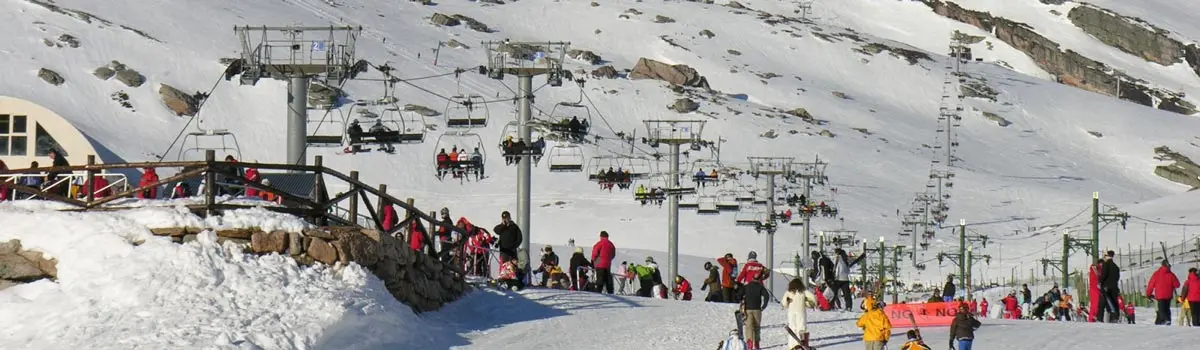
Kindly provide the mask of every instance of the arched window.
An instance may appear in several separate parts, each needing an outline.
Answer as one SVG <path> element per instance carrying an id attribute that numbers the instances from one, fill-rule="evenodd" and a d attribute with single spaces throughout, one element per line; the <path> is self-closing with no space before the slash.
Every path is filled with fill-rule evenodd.
<path id="1" fill-rule="evenodd" d="M 65 157 L 69 155 L 64 149 L 39 123 L 36 123 L 35 148 L 35 156 L 48 156 L 50 151 L 54 150 L 58 151 L 59 155 Z"/>

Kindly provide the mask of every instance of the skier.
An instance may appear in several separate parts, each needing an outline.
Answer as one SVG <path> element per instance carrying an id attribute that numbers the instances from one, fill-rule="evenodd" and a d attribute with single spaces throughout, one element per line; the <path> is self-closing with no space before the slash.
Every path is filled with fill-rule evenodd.
<path id="1" fill-rule="evenodd" d="M 582 247 L 576 247 L 569 261 L 569 271 L 571 274 L 571 281 L 572 285 L 571 290 L 576 290 L 581 291 L 586 290 L 585 288 L 587 281 L 587 274 L 584 268 L 593 266 L 584 255 L 584 251 Z"/>
<path id="2" fill-rule="evenodd" d="M 767 271 L 763 265 L 756 260 L 757 255 L 755 251 L 750 251 L 748 254 L 747 260 L 737 278 L 737 282 L 743 285 L 756 282 L 754 281 L 762 281 L 769 277 L 770 271 Z"/>
<path id="3" fill-rule="evenodd" d="M 690 283 L 684 277 L 677 275 L 675 278 L 676 288 L 672 292 L 673 297 L 678 300 L 679 299 L 686 301 L 690 301 L 692 298 L 692 289 Z"/>
<path id="4" fill-rule="evenodd" d="M 762 312 L 766 307 L 769 301 L 769 293 L 762 284 L 761 275 L 749 283 L 745 284 L 742 288 L 743 293 L 741 307 L 740 307 L 745 318 L 745 337 L 748 350 L 760 350 L 760 329 L 762 316 Z"/>
<path id="5" fill-rule="evenodd" d="M 842 297 L 844 310 L 851 311 L 853 297 L 850 291 L 850 269 L 864 258 L 867 254 L 860 254 L 854 261 L 850 260 L 846 251 L 840 248 L 835 249 L 836 260 L 834 264 L 835 268 L 835 282 L 833 299 L 838 299 L 839 293 Z"/>
<path id="6" fill-rule="evenodd" d="M 643 265 L 631 264 L 630 269 L 632 271 L 637 275 L 639 282 L 639 287 L 636 293 L 637 296 L 644 297 L 651 297 L 652 289 L 654 285 L 653 275 L 657 273 L 656 267 L 652 265 L 654 261 L 652 257 L 647 257 L 645 261 L 647 265 Z"/>
<path id="7" fill-rule="evenodd" d="M 1184 302 L 1188 304 L 1192 325 L 1195 326 L 1200 327 L 1200 269 L 1194 268 L 1190 268 L 1185 284 L 1181 292 L 1181 296 L 1185 298 Z"/>
<path id="8" fill-rule="evenodd" d="M 908 341 L 901 346 L 900 350 L 931 350 L 931 348 L 923 342 L 916 330 L 910 330 L 906 332 Z"/>
<path id="9" fill-rule="evenodd" d="M 1175 289 L 1179 287 L 1180 283 L 1177 277 L 1170 269 L 1170 265 L 1168 260 L 1164 259 L 1161 262 L 1161 266 L 1157 271 L 1153 273 L 1147 284 L 1145 295 L 1150 299 L 1157 301 L 1157 309 L 1155 325 L 1169 325 L 1171 321 L 1170 304 L 1175 295 Z"/>
<path id="10" fill-rule="evenodd" d="M 718 263 L 721 267 L 721 283 L 723 299 L 727 303 L 731 303 L 735 302 L 733 274 L 736 268 L 737 262 L 731 253 L 727 253 L 722 257 L 717 258 Z"/>
<path id="11" fill-rule="evenodd" d="M 983 318 L 987 318 L 988 312 L 988 302 L 986 298 L 982 298 L 982 300 L 980 304 L 979 303 L 980 314 L 981 314 Z"/>
<path id="12" fill-rule="evenodd" d="M 592 262 L 595 268 L 596 280 L 599 288 L 604 292 L 608 294 L 613 294 L 613 277 L 611 273 L 612 260 L 615 258 L 615 247 L 609 239 L 609 235 L 607 231 L 601 231 L 599 235 L 600 237 L 596 244 L 592 248 Z"/>
<path id="13" fill-rule="evenodd" d="M 787 318 L 788 320 L 786 326 L 790 332 L 788 342 L 787 349 L 809 349 L 809 334 L 807 330 L 807 309 L 812 308 L 816 306 L 816 298 L 814 294 L 808 290 L 808 285 L 803 279 L 795 278 L 788 284 L 788 289 L 782 302 L 783 307 L 788 311 Z"/>
<path id="14" fill-rule="evenodd" d="M 966 305 L 960 305 L 959 310 L 951 324 L 950 329 L 950 348 L 955 349 L 954 345 L 956 340 L 958 344 L 958 350 L 971 350 L 974 337 L 974 331 L 980 327 L 981 323 L 972 315 L 968 311 Z"/>
<path id="15" fill-rule="evenodd" d="M 723 298 L 720 293 L 721 291 L 719 269 L 714 266 L 711 262 L 705 262 L 704 268 L 708 273 L 708 277 L 703 282 L 701 289 L 701 291 L 705 291 L 707 289 L 708 292 L 704 300 L 707 302 L 724 302 Z"/>
<path id="16" fill-rule="evenodd" d="M 1088 322 L 1095 322 L 1097 318 L 1103 320 L 1103 308 L 1100 307 L 1101 292 L 1099 286 L 1098 278 L 1104 261 L 1100 259 L 1093 264 L 1089 266 L 1089 271 L 1088 275 L 1089 281 L 1088 289 L 1089 293 L 1089 311 Z"/>
<path id="17" fill-rule="evenodd" d="M 877 303 L 873 293 L 867 292 L 861 306 L 864 312 L 856 322 L 856 326 L 864 330 L 863 340 L 867 350 L 883 350 L 887 342 L 890 338 L 892 326 L 890 321 L 884 313 L 881 306 Z"/>
<path id="18" fill-rule="evenodd" d="M 1120 310 L 1117 309 L 1116 300 L 1117 296 L 1120 295 L 1119 285 L 1120 275 L 1120 268 L 1112 260 L 1115 252 L 1109 249 L 1106 253 L 1099 278 L 1099 283 L 1101 291 L 1105 301 L 1106 312 L 1110 312 L 1108 323 L 1116 323 L 1119 317 Z"/>

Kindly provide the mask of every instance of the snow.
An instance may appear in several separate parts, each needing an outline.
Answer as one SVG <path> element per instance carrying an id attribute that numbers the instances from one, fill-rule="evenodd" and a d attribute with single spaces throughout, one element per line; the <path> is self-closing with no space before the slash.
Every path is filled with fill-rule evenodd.
<path id="1" fill-rule="evenodd" d="M 500 5 L 446 1 L 430 7 L 398 1 L 118 1 L 57 0 L 56 6 L 83 10 L 115 24 L 87 23 L 24 1 L 8 0 L 0 14 L 0 30 L 8 34 L 0 49 L 5 94 L 34 101 L 64 116 L 99 145 L 105 162 L 177 159 L 178 146 L 163 154 L 189 120 L 171 115 L 157 98 L 157 84 L 169 84 L 185 91 L 207 91 L 223 70 L 217 59 L 238 55 L 233 25 L 363 24 L 358 57 L 397 68 L 399 77 L 424 77 L 484 63 L 481 40 L 570 40 L 573 48 L 592 50 L 620 71 L 643 57 L 695 67 L 717 91 L 747 97 L 701 100 L 700 112 L 682 115 L 663 109 L 679 97 L 657 81 L 591 79 L 584 89 L 599 143 L 581 145 L 587 157 L 619 153 L 647 157 L 654 149 L 612 141 L 617 132 L 645 134 L 642 120 L 678 118 L 706 120 L 705 139 L 723 138 L 721 162 L 746 169 L 747 155 L 777 155 L 830 161 L 827 173 L 838 194 L 819 188 L 817 198 L 837 201 L 844 219 L 813 219 L 813 232 L 846 227 L 863 233 L 858 238 L 905 242 L 895 210 L 906 210 L 927 179 L 950 32 L 987 35 L 977 29 L 936 16 L 924 4 L 908 1 L 844 1 L 815 3 L 816 24 L 766 24 L 754 13 L 692 2 L 559 2 L 521 1 Z M 3 239 L 20 236 L 26 245 L 62 259 L 60 283 L 40 282 L 0 292 L 4 302 L 4 338 L 27 347 L 78 347 L 91 337 L 118 333 L 154 347 L 233 347 L 252 343 L 265 348 L 359 348 L 406 342 L 527 348 L 564 342 L 586 348 L 598 337 L 636 346 L 710 345 L 725 334 L 726 322 L 676 327 L 678 319 L 727 319 L 721 307 L 569 294 L 530 292 L 523 296 L 481 292 L 437 315 L 446 324 L 413 326 L 414 316 L 386 295 L 377 281 L 353 266 L 334 271 L 310 271 L 275 257 L 249 258 L 205 239 L 179 246 L 151 237 L 146 229 L 176 225 L 217 229 L 255 226 L 292 231 L 307 227 L 301 221 L 259 209 L 242 210 L 203 220 L 180 207 L 196 200 L 117 202 L 138 208 L 107 214 L 44 213 L 65 207 L 41 202 L 0 204 Z M 1002 241 L 978 250 L 997 257 L 979 273 L 1004 276 L 1025 262 L 1058 254 L 1054 242 L 1063 228 L 1084 229 L 1089 217 L 1070 218 L 1090 205 L 1091 192 L 1099 191 L 1103 202 L 1162 222 L 1185 222 L 1197 206 L 1185 187 L 1154 176 L 1154 147 L 1165 145 L 1190 156 L 1200 121 L 1056 84 L 1027 57 L 992 37 L 993 51 L 977 44 L 974 51 L 988 62 L 964 67 L 1000 93 L 997 101 L 967 100 L 949 222 L 1005 222 L 972 228 Z M 481 138 L 489 177 L 478 183 L 438 182 L 433 176 L 436 149 L 472 144 L 442 139 L 443 116 L 424 119 L 432 128 L 423 144 L 397 145 L 397 154 L 336 155 L 330 148 L 307 151 L 338 171 L 358 170 L 365 183 L 388 185 L 390 193 L 428 211 L 445 207 L 488 228 L 501 210 L 515 211 L 516 169 L 504 166 L 497 148 L 503 125 L 515 115 L 509 103 L 488 104 L 489 126 L 470 130 Z M 636 204 L 629 192 L 602 192 L 581 173 L 549 173 L 544 161 L 533 173 L 531 243 L 555 245 L 563 261 L 568 238 L 588 248 L 600 229 L 609 231 L 623 261 L 638 262 L 651 255 L 666 268 L 666 209 Z M 226 128 L 238 135 L 242 161 L 284 162 L 286 83 L 264 79 L 255 86 L 238 86 L 219 80 L 199 119 L 203 128 Z M 1048 12 L 1048 5 L 977 0 L 961 4 L 1028 23 L 1062 45 L 1170 89 L 1199 93 L 1200 80 L 1180 66 L 1162 67 L 1111 49 Z M 699 288 L 703 262 L 728 252 L 741 260 L 753 249 L 765 264 L 764 236 L 733 224 L 733 215 L 699 216 L 683 210 L 680 222 L 680 273 Z M 1097 2 L 1187 36 L 1196 37 L 1190 1 Z M 460 76 L 418 80 L 413 83 L 441 95 L 477 93 L 487 98 L 512 96 L 513 78 L 499 83 L 468 71 Z M 140 89 L 92 77 L 91 70 L 116 59 L 147 76 Z M 870 56 L 852 51 L 870 41 L 920 49 L 934 58 L 914 65 L 885 53 Z M 800 229 L 786 225 L 776 235 L 776 270 L 788 271 L 801 244 Z M 433 12 L 471 16 L 497 30 L 493 35 L 427 24 Z M 539 88 L 535 106 L 546 114 L 556 102 L 579 100 L 579 89 L 571 85 Z M 622 320 L 613 327 L 561 338 L 528 333 L 538 327 L 576 328 L 596 319 Z M 400 83 L 399 100 L 442 110 L 447 101 Z M 956 267 L 934 263 L 924 272 L 901 267 L 908 281 L 940 281 Z M 924 262 L 958 247 L 947 229 L 938 229 L 937 241 L 917 258 Z M 171 337 L 138 331 L 173 317 L 192 326 Z M 832 320 L 827 345 L 852 347 L 854 328 Z M 378 99 L 379 83 L 354 81 L 344 86 L 353 98 Z M 1045 334 L 1085 325 L 1029 326 L 1020 322 L 991 328 Z M 41 314 L 43 328 L 82 333 L 78 339 L 42 337 L 26 318 Z M 1175 242 L 1179 226 L 1147 224 L 1148 239 Z M 794 17 L 790 2 L 746 1 L 745 6 Z M 599 315 L 568 308 L 574 298 L 580 304 L 635 303 L 639 307 L 603 309 Z M 828 125 L 812 125 L 771 111 L 803 107 Z M 42 41 L 66 33 L 80 38 L 81 48 L 48 48 Z M 56 88 L 38 80 L 35 72 L 42 67 L 58 70 L 68 82 Z M 1149 328 L 1131 337 L 1141 344 L 1177 341 Z M 1063 340 L 1069 344 L 1099 344 L 1111 332 L 1097 331 Z M 453 38 L 471 49 L 443 48 L 434 67 L 431 49 Z M 119 90 L 129 94 L 136 111 L 120 107 L 108 97 Z M 504 312 L 505 302 L 538 307 L 529 314 Z M 1013 124 L 1005 128 L 983 118 L 982 111 L 999 114 Z M 310 111 L 310 119 L 341 118 L 343 111 Z M 1128 243 L 1126 239 L 1103 236 L 1101 250 Z M 667 321 L 672 330 L 647 338 L 639 336 Z M 262 293 L 262 301 L 234 299 L 251 290 Z M 302 313 L 321 319 L 311 324 L 291 323 Z M 617 16 L 632 7 L 645 13 L 620 20 Z M 360 324 L 396 324 L 394 333 Z M 672 17 L 676 23 L 651 23 L 655 14 Z M 148 40 L 120 26 L 141 30 L 161 41 Z M 477 320 L 461 314 L 474 310 L 492 316 Z M 658 36 L 666 35 L 688 50 L 669 46 Z M 230 314 L 214 321 L 201 317 L 217 311 Z M 267 308 L 282 300 L 296 311 Z M 706 150 L 691 153 L 688 161 L 710 156 Z M 696 34 L 704 28 L 717 34 L 711 39 Z M 53 323 L 56 311 L 72 323 Z M 119 321 L 134 324 L 125 328 L 105 327 Z M 144 308 L 155 317 L 131 317 Z M 596 69 L 571 61 L 571 69 Z M 745 176 L 742 185 L 762 184 Z M 148 272 L 135 266 L 163 266 Z M 825 129 L 837 137 L 816 136 Z M 1086 259 L 1072 259 L 1075 269 Z"/>

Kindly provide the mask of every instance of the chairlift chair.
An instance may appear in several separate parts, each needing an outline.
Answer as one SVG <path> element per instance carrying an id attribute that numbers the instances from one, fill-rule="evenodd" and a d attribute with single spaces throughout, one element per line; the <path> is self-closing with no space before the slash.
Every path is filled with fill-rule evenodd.
<path id="1" fill-rule="evenodd" d="M 721 209 L 718 208 L 718 196 L 714 195 L 700 195 L 697 199 L 697 214 L 706 215 L 720 214 Z"/>
<path id="2" fill-rule="evenodd" d="M 542 149 L 535 149 L 527 147 L 519 152 L 509 154 L 505 149 L 504 144 L 510 137 L 515 141 L 524 141 L 527 146 L 531 145 L 542 136 L 538 132 L 534 131 L 531 132 L 531 140 L 523 140 L 519 137 L 520 131 L 518 121 L 509 121 L 502 129 L 501 140 L 497 147 L 500 149 L 501 153 L 507 157 L 512 156 L 530 155 L 535 157 L 535 160 L 540 159 L 545 151 Z"/>
<path id="3" fill-rule="evenodd" d="M 582 138 L 590 132 L 592 121 L 590 110 L 587 106 L 577 102 L 559 102 L 551 109 L 550 116 L 550 130 L 556 132 L 566 135 L 570 135 L 578 139 Z M 569 123 L 572 119 L 580 117 L 581 114 L 584 117 L 579 120 L 582 128 L 577 131 L 570 128 Z"/>
<path id="4" fill-rule="evenodd" d="M 482 96 L 475 94 L 468 95 L 455 95 L 450 98 L 445 109 L 446 122 L 448 128 L 462 128 L 481 127 L 486 126 L 489 118 L 489 114 L 487 106 Z"/>
<path id="5" fill-rule="evenodd" d="M 449 169 L 469 171 L 470 170 L 479 171 L 479 167 L 486 163 L 487 158 L 486 149 L 482 144 L 482 139 L 478 134 L 464 131 L 447 131 L 440 135 L 436 141 L 434 151 L 435 167 L 437 155 L 444 150 L 449 154 L 456 147 L 461 151 L 465 150 L 469 156 L 474 149 L 479 149 L 482 160 L 478 164 L 468 161 L 457 161 L 449 165 Z M 438 166 L 438 174 L 442 174 L 441 169 L 445 169 Z"/>
<path id="6" fill-rule="evenodd" d="M 678 207 L 681 209 L 698 209 L 699 205 L 699 195 L 690 195 L 688 196 L 681 196 L 678 203 Z"/>
<path id="7" fill-rule="evenodd" d="M 242 156 L 239 144 L 235 135 L 227 129 L 198 129 L 198 131 L 188 133 L 184 137 L 181 143 L 181 147 L 177 155 L 177 161 L 198 160 L 203 160 L 205 151 L 211 150 L 215 151 L 218 160 L 222 160 L 227 156 L 233 155 L 236 159 L 241 160 Z M 207 142 L 200 142 L 203 140 Z"/>
<path id="8" fill-rule="evenodd" d="M 755 199 L 754 190 L 753 186 L 745 185 L 739 185 L 735 191 L 736 195 L 736 201 L 741 202 L 753 202 Z"/>
<path id="9" fill-rule="evenodd" d="M 557 143 L 551 147 L 548 153 L 549 170 L 552 172 L 573 172 L 582 171 L 584 163 L 584 156 L 582 148 L 568 142 L 563 143 Z"/>
<path id="10" fill-rule="evenodd" d="M 715 207 L 722 211 L 740 211 L 740 205 L 736 198 L 736 191 L 732 190 L 722 190 L 717 192 Z"/>
<path id="11" fill-rule="evenodd" d="M 649 159 L 624 156 L 604 155 L 606 156 L 595 156 L 590 159 L 588 166 L 588 176 L 590 180 L 597 180 L 600 171 L 605 171 L 610 168 L 615 169 L 622 169 L 630 171 L 630 180 L 643 179 L 648 178 L 650 173 L 650 163 Z"/>
<path id="12" fill-rule="evenodd" d="M 333 117 L 332 113 L 327 113 L 328 118 L 324 117 L 319 119 L 308 119 L 306 122 L 306 133 L 305 137 L 306 143 L 309 147 L 341 147 L 346 139 L 347 126 L 347 117 L 343 116 L 337 117 Z M 355 106 L 351 106 L 349 110 L 354 111 Z"/>
<path id="13" fill-rule="evenodd" d="M 395 103 L 380 111 L 380 119 L 383 125 L 394 131 L 394 136 L 388 136 L 387 140 L 379 140 L 401 143 L 422 143 L 426 135 L 426 129 L 423 116 L 415 111 L 404 111 Z"/>
<path id="14" fill-rule="evenodd" d="M 743 211 L 735 214 L 735 221 L 737 226 L 757 226 L 765 222 L 766 217 L 766 213 L 762 211 Z"/>

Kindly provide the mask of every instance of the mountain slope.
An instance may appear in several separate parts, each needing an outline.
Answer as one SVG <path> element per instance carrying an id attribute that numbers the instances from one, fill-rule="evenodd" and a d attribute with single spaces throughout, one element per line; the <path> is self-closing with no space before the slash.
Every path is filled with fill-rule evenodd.
<path id="1" fill-rule="evenodd" d="M 903 211 L 928 178 L 946 63 L 944 39 L 953 29 L 972 30 L 944 19 L 927 26 L 915 20 L 900 20 L 881 9 L 843 17 L 854 30 L 797 21 L 782 7 L 773 17 L 723 6 L 685 2 L 624 4 L 528 1 L 498 5 L 461 2 L 424 6 L 411 2 L 377 1 L 347 2 L 302 0 L 256 3 L 233 1 L 123 1 L 112 3 L 64 0 L 53 3 L 112 21 L 113 25 L 88 23 L 25 1 L 7 0 L 0 27 L 14 40 L 0 55 L 12 78 L 2 81 L 5 93 L 34 101 L 60 113 L 122 160 L 138 161 L 163 152 L 188 121 L 169 113 L 156 96 L 157 84 L 166 83 L 186 91 L 207 91 L 223 72 L 218 58 L 236 56 L 237 42 L 230 28 L 236 25 L 364 25 L 357 49 L 359 58 L 395 67 L 399 77 L 426 77 L 484 64 L 481 40 L 569 40 L 574 48 L 592 50 L 617 69 L 629 69 L 642 57 L 696 68 L 717 92 L 745 95 L 746 102 L 720 93 L 688 91 L 700 104 L 699 112 L 682 115 L 664 108 L 680 97 L 655 80 L 590 79 L 584 87 L 595 133 L 606 139 L 582 146 L 588 157 L 620 152 L 648 158 L 650 147 L 614 142 L 616 132 L 645 134 L 641 120 L 681 118 L 707 120 L 705 139 L 725 138 L 721 161 L 744 168 L 748 154 L 829 160 L 830 186 L 839 189 L 835 197 L 822 190 L 819 199 L 836 200 L 845 220 L 815 219 L 813 229 L 856 228 L 861 238 L 899 240 L 897 210 Z M 1027 76 L 990 63 L 966 65 L 965 71 L 997 90 L 996 101 L 969 98 L 959 138 L 959 162 L 948 221 L 1029 218 L 983 229 L 999 232 L 1061 222 L 1087 203 L 1091 192 L 1100 191 L 1107 202 L 1121 203 L 1150 200 L 1186 189 L 1153 175 L 1153 148 L 1162 144 L 1184 151 L 1200 121 L 1048 82 L 1036 65 L 1013 50 L 1001 47 L 995 53 Z M 515 169 L 503 166 L 498 148 L 504 123 L 513 119 L 512 103 L 488 103 L 489 125 L 475 130 L 488 154 L 486 179 L 477 183 L 440 182 L 433 178 L 435 149 L 470 145 L 463 142 L 435 142 L 445 128 L 443 116 L 425 119 L 432 129 L 425 143 L 399 146 L 397 154 L 336 155 L 332 149 L 310 148 L 309 155 L 322 155 L 328 167 L 359 170 L 368 183 L 387 183 L 391 192 L 414 199 L 428 211 L 443 207 L 488 224 L 500 210 L 515 210 Z M 534 172 L 532 242 L 561 244 L 571 237 L 588 243 L 598 230 L 609 230 L 619 247 L 666 251 L 665 210 L 637 204 L 628 192 L 601 192 L 580 173 L 548 173 L 544 160 Z M 285 83 L 265 80 L 254 86 L 238 86 L 235 82 L 220 82 L 201 111 L 204 128 L 227 128 L 237 133 L 243 159 L 284 163 Z M 762 237 L 733 223 L 735 214 L 699 217 L 686 211 L 681 222 L 681 253 L 702 256 L 763 249 Z M 477 93 L 488 99 L 512 97 L 513 78 L 500 83 L 469 71 L 456 79 L 452 76 L 414 81 L 418 88 L 401 84 L 396 94 L 401 101 L 442 110 L 448 102 L 434 94 Z M 135 89 L 91 76 L 92 69 L 116 59 L 147 76 L 147 84 Z M 580 100 L 578 87 L 539 88 L 537 106 L 547 114 L 555 102 Z M 467 15 L 497 32 L 478 33 L 464 26 L 440 27 L 428 23 L 434 13 Z M 383 93 L 378 82 L 353 81 L 344 86 L 351 98 L 378 99 Z M 780 256 L 799 250 L 799 228 L 785 226 L 775 238 Z M 845 9 L 885 6 L 914 13 L 921 4 L 847 1 Z M 41 40 L 66 33 L 80 38 L 80 48 L 47 47 Z M 37 80 L 35 72 L 43 67 L 61 72 L 67 83 L 56 87 Z M 914 49 L 892 40 L 900 40 L 931 52 L 911 63 L 887 52 Z M 823 122 L 809 123 L 782 113 L 800 106 Z M 1046 237 L 1011 243 L 1014 249 L 1043 250 Z M 471 49 L 442 48 L 434 67 L 431 50 L 451 38 Z M 119 90 L 127 93 L 136 112 L 119 106 L 108 96 Z M 341 118 L 348 108 L 330 112 L 310 111 L 310 120 Z M 889 49 L 873 55 L 856 51 L 874 42 Z M 983 116 L 985 110 L 1012 123 L 1005 128 Z M 1016 266 L 1014 260 L 991 265 L 997 271 Z M 672 17 L 673 23 L 653 23 L 656 15 Z M 572 60 L 572 70 L 597 68 Z M 138 29 L 160 41 L 148 39 L 121 26 Z M 632 6 L 643 14 L 620 18 Z M 942 244 L 935 244 L 924 258 L 932 258 Z M 698 34 L 706 28 L 716 35 L 710 38 Z M 778 137 L 760 137 L 772 129 Z"/>

